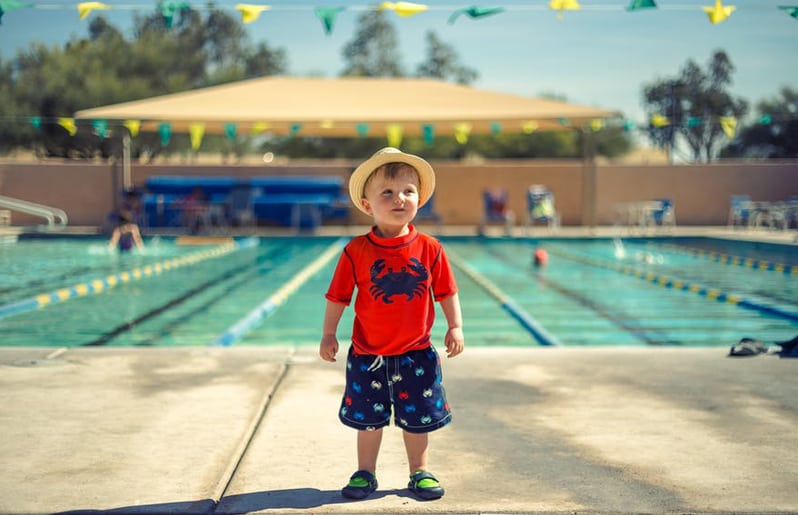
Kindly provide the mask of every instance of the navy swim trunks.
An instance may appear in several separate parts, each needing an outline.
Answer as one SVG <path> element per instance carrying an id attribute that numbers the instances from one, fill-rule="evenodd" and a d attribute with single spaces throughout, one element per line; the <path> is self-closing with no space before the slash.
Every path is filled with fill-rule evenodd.
<path id="1" fill-rule="evenodd" d="M 452 419 L 442 383 L 440 358 L 434 347 L 410 352 L 401 355 L 384 357 L 371 355 L 356 355 L 350 345 L 347 359 L 346 386 L 338 417 L 344 425 L 360 430 L 375 430 L 389 425 L 392 411 L 396 425 L 411 433 L 427 433 L 447 425 Z"/>

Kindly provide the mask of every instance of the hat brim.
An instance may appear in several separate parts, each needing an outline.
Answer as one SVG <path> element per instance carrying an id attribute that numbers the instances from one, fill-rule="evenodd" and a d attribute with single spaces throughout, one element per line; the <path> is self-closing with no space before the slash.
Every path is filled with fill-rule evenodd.
<path id="1" fill-rule="evenodd" d="M 349 181 L 349 189 L 350 197 L 355 207 L 365 214 L 369 214 L 362 205 L 361 200 L 363 198 L 365 185 L 368 179 L 375 170 L 388 163 L 403 163 L 413 167 L 419 174 L 419 207 L 423 206 L 431 197 L 435 188 L 435 176 L 432 166 L 424 159 L 415 155 L 405 153 L 393 148 L 389 147 L 377 152 L 371 157 L 359 165 L 351 175 Z"/>

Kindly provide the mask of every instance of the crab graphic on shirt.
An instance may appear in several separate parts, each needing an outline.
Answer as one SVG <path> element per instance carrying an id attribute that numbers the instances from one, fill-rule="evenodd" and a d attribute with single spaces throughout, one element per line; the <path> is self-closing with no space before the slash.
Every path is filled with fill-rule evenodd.
<path id="1" fill-rule="evenodd" d="M 411 258 L 406 267 L 402 266 L 399 272 L 395 271 L 390 267 L 385 271 L 386 264 L 384 259 L 377 259 L 370 269 L 372 286 L 368 289 L 375 300 L 381 300 L 387 304 L 393 303 L 392 296 L 406 295 L 408 302 L 418 295 L 419 299 L 426 291 L 427 287 L 424 282 L 430 276 L 422 263 L 417 258 Z"/>

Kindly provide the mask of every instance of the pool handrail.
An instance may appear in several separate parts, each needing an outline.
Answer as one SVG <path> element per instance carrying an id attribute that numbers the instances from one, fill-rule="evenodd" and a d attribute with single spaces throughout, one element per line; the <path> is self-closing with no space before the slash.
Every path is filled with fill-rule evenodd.
<path id="1" fill-rule="evenodd" d="M 6 196 L 0 195 L 0 206 L 9 209 L 44 218 L 47 222 L 47 226 L 39 226 L 40 229 L 44 228 L 48 230 L 60 230 L 66 227 L 68 220 L 66 212 L 58 208 Z"/>

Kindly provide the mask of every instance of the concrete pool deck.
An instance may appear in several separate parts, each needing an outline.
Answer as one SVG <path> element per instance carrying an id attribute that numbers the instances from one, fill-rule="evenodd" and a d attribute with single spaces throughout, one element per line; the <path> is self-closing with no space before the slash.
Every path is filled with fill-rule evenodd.
<path id="1" fill-rule="evenodd" d="M 369 500 L 354 502 L 343 499 L 338 492 L 355 468 L 354 432 L 338 424 L 336 413 L 344 380 L 343 351 L 335 365 L 318 360 L 315 346 L 295 348 L 268 347 L 104 348 L 0 348 L 0 514 L 76 513 L 428 513 L 797 513 L 798 505 L 798 360 L 769 355 L 746 358 L 727 358 L 729 345 L 715 348 L 485 348 L 474 343 L 459 357 L 444 361 L 444 382 L 454 414 L 453 424 L 431 435 L 431 467 L 448 491 L 440 501 L 419 502 L 406 491 L 407 473 L 399 429 L 386 428 L 378 473 L 381 488 Z"/>

